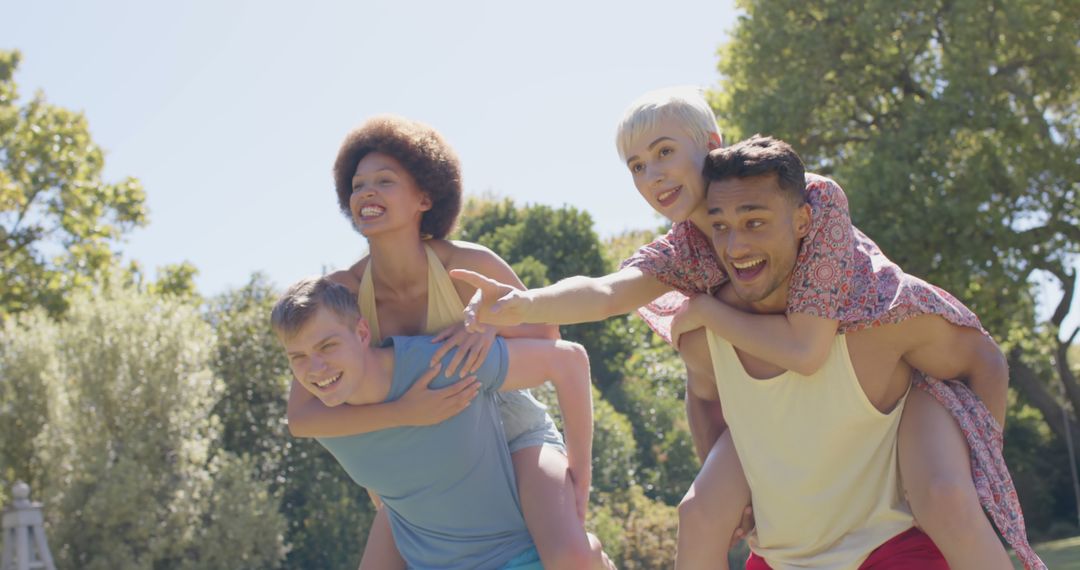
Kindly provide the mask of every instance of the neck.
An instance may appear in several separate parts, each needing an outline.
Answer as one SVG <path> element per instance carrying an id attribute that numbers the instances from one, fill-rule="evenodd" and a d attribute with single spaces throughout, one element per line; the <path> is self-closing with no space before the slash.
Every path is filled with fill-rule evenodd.
<path id="1" fill-rule="evenodd" d="M 347 404 L 356 405 L 376 404 L 385 402 L 389 395 L 392 383 L 394 366 L 394 352 L 392 347 L 380 347 L 370 349 L 360 384 L 370 388 L 362 392 L 358 391 L 345 400 Z"/>
<path id="2" fill-rule="evenodd" d="M 721 288 L 719 298 L 729 305 L 745 312 L 759 314 L 782 314 L 786 312 L 790 277 L 767 297 L 757 301 L 748 301 L 738 296 L 733 286 L 728 283 Z"/>
<path id="3" fill-rule="evenodd" d="M 426 287 L 427 261 L 425 247 L 417 231 L 408 234 L 400 233 L 392 235 L 380 235 L 369 239 L 369 261 L 372 265 L 372 277 L 382 290 L 405 290 L 422 282 Z"/>

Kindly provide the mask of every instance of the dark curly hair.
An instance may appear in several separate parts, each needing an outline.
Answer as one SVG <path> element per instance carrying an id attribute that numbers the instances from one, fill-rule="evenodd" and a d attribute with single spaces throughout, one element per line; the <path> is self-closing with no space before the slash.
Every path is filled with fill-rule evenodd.
<path id="1" fill-rule="evenodd" d="M 461 209 L 462 184 L 459 158 L 451 147 L 435 129 L 423 123 L 392 115 L 381 115 L 370 119 L 347 135 L 340 148 L 333 167 L 333 174 L 339 206 L 348 219 L 353 220 L 349 202 L 352 191 L 352 180 L 359 162 L 370 153 L 377 151 L 395 158 L 415 180 L 419 189 L 431 200 L 432 207 L 422 215 L 420 232 L 436 238 L 443 238 L 451 232 Z"/>

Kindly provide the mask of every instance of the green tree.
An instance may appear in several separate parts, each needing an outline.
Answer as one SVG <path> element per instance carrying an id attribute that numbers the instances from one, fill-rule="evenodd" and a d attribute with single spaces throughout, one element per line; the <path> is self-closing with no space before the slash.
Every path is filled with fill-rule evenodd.
<path id="1" fill-rule="evenodd" d="M 115 247 L 126 232 L 146 222 L 145 196 L 141 184 L 131 177 L 116 183 L 102 181 L 104 152 L 92 141 L 84 114 L 49 104 L 40 92 L 22 106 L 17 106 L 18 94 L 14 77 L 20 58 L 19 51 L 0 51 L 0 318 L 40 305 L 54 315 L 64 311 L 71 292 L 87 289 L 100 273 L 115 263 Z"/>
<path id="2" fill-rule="evenodd" d="M 971 306 L 1008 352 L 1013 384 L 1060 438 L 1066 430 L 1051 379 L 1062 385 L 1073 411 L 1080 409 L 1080 385 L 1069 367 L 1067 351 L 1078 332 L 1059 330 L 1073 305 L 1080 237 L 1080 62 L 1080 4 L 1070 0 L 904 0 L 867 0 L 858 7 L 836 0 L 739 2 L 745 12 L 720 54 L 721 85 L 712 98 L 731 140 L 760 131 L 792 142 L 812 170 L 834 176 L 849 192 L 853 220 L 905 269 L 953 292 Z M 1032 281 L 1042 275 L 1056 281 L 1065 294 L 1048 321 L 1037 322 Z M 1049 375 L 1039 375 L 1038 358 L 1054 363 Z M 1073 438 L 1080 441 L 1080 429 L 1073 428 Z"/>
<path id="3" fill-rule="evenodd" d="M 16 389 L 6 391 L 0 422 L 21 427 L 16 433 L 5 432 L 5 436 L 30 440 L 37 494 L 51 513 L 50 542 L 59 565 L 66 568 L 273 568 L 284 555 L 284 520 L 278 512 L 279 497 L 264 483 L 252 479 L 251 459 L 224 452 L 211 455 L 220 434 L 217 419 L 210 412 L 221 388 L 208 367 L 214 335 L 193 306 L 178 299 L 143 293 L 134 288 L 116 286 L 73 295 L 69 310 L 60 322 L 48 319 L 41 308 L 16 317 L 3 329 L 0 380 Z M 37 425 L 8 421 L 8 414 L 19 416 L 26 408 Z M 4 465 L 22 465 L 26 459 L 4 457 Z M 37 391 L 24 391 L 33 382 L 41 383 Z"/>

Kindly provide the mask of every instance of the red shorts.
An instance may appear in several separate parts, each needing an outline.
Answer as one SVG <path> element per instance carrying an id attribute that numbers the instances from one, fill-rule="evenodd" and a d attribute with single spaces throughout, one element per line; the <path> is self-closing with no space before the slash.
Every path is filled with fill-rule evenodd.
<path id="1" fill-rule="evenodd" d="M 944 557 L 929 537 L 920 529 L 914 527 L 892 538 L 874 550 L 866 560 L 859 566 L 859 570 L 949 570 Z M 772 570 L 763 559 L 752 552 L 746 562 L 746 570 Z"/>

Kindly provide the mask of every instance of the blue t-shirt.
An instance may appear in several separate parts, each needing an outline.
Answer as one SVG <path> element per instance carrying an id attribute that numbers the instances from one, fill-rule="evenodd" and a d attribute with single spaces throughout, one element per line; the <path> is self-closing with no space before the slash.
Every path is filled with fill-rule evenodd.
<path id="1" fill-rule="evenodd" d="M 505 341 L 498 337 L 476 376 L 482 391 L 464 411 L 443 422 L 432 426 L 392 428 L 364 434 L 318 439 L 337 459 L 355 481 L 383 498 L 396 544 L 410 569 L 497 569 L 533 545 L 520 508 L 513 468 L 494 396 L 504 381 L 508 364 Z M 433 353 L 442 345 L 430 343 L 431 337 L 390 337 L 395 356 L 392 382 L 387 402 L 400 398 L 428 368 Z M 441 374 L 431 382 L 431 388 L 444 387 L 458 380 Z M 443 360 L 443 372 L 455 351 L 451 350 Z"/>

